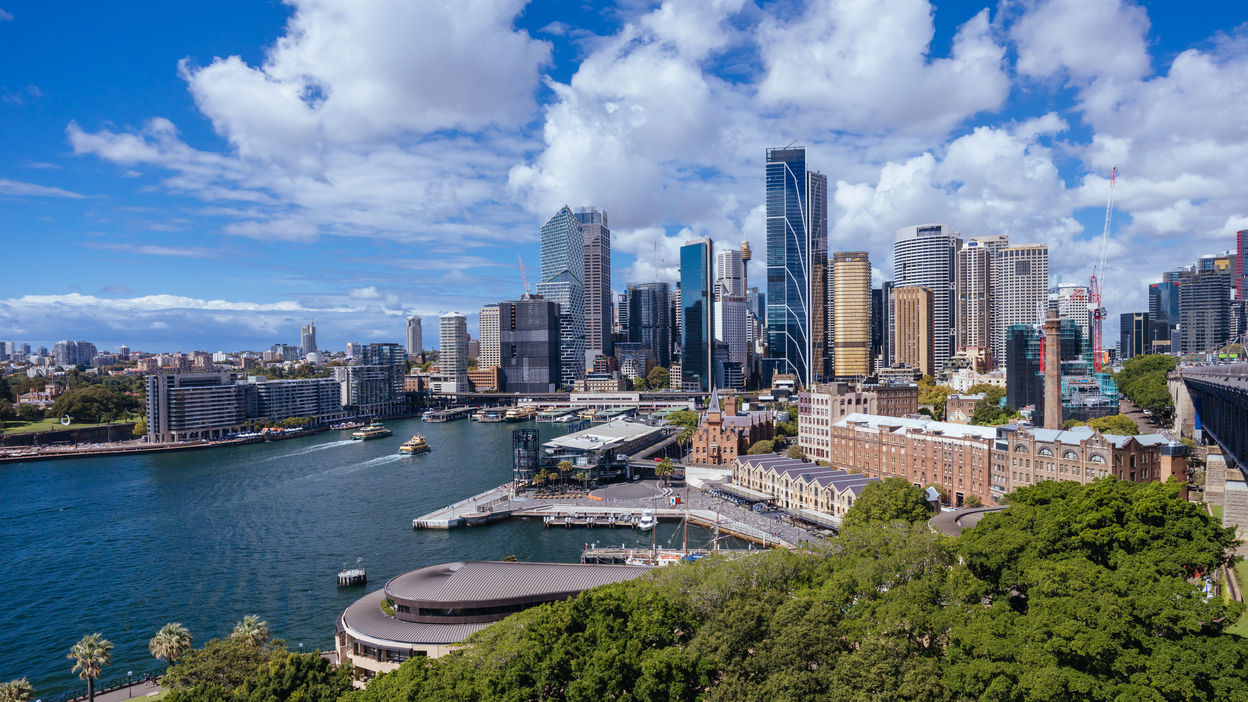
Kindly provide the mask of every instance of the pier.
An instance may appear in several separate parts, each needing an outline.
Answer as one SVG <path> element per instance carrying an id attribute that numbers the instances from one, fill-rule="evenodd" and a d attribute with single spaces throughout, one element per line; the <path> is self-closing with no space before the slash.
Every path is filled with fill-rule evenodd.
<path id="1" fill-rule="evenodd" d="M 424 421 L 437 423 L 457 420 L 470 417 L 477 408 L 470 406 L 462 406 L 441 410 L 437 410 L 426 413 L 423 417 Z"/>

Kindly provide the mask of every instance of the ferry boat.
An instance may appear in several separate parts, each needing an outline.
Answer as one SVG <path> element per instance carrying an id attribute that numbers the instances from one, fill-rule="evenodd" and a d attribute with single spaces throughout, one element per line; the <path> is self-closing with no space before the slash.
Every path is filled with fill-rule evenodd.
<path id="1" fill-rule="evenodd" d="M 330 428 L 334 430 L 353 430 L 365 427 L 366 423 L 359 421 L 353 421 L 349 420 L 342 422 L 331 424 Z"/>
<path id="2" fill-rule="evenodd" d="M 504 417 L 506 422 L 516 422 L 527 421 L 536 417 L 539 412 L 537 408 L 530 406 L 524 407 L 516 407 L 508 409 Z"/>
<path id="3" fill-rule="evenodd" d="M 475 412 L 470 415 L 470 420 L 476 422 L 483 421 L 486 417 L 486 409 L 482 409 Z"/>
<path id="4" fill-rule="evenodd" d="M 406 454 L 413 454 L 426 452 L 430 450 L 430 447 L 423 435 L 417 434 L 412 436 L 409 440 L 400 446 L 399 451 Z"/>
<path id="5" fill-rule="evenodd" d="M 367 440 L 386 437 L 391 435 L 392 431 L 383 425 L 378 423 L 374 423 L 352 433 L 352 439 L 357 440 Z"/>

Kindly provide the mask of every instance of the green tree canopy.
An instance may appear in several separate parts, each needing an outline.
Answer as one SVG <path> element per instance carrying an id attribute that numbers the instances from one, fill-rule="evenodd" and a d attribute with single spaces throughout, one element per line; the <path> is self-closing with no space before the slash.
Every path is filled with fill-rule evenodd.
<path id="1" fill-rule="evenodd" d="M 118 388 L 100 384 L 76 387 L 67 391 L 57 398 L 50 411 L 53 417 L 68 415 L 75 422 L 115 421 L 127 418 L 139 410 L 141 403 L 139 399 Z"/>
<path id="2" fill-rule="evenodd" d="M 1122 394 L 1138 406 L 1151 412 L 1163 419 L 1168 418 L 1173 413 L 1173 403 L 1166 385 L 1165 375 L 1175 368 L 1177 361 L 1170 355 L 1150 354 L 1131 358 L 1124 362 L 1122 371 L 1113 376 Z"/>
<path id="3" fill-rule="evenodd" d="M 843 520 L 845 528 L 863 525 L 887 523 L 899 520 L 909 523 L 924 523 L 933 516 L 922 489 L 907 482 L 904 478 L 890 477 L 882 481 L 870 483 L 856 499 Z"/>
<path id="4" fill-rule="evenodd" d="M 35 691 L 33 687 L 25 677 L 0 684 L 0 702 L 28 702 L 33 699 Z"/>
<path id="5" fill-rule="evenodd" d="M 756 455 L 769 454 L 774 452 L 774 442 L 770 440 L 760 440 L 751 445 L 747 451 L 747 455 Z"/>
<path id="6" fill-rule="evenodd" d="M 286 655 L 284 642 L 280 640 L 271 640 L 259 646 L 253 644 L 246 637 L 232 637 L 225 639 L 211 639 L 203 648 L 189 651 L 180 657 L 162 679 L 162 684 L 175 690 L 189 690 L 211 686 L 232 691 L 258 672 L 262 665 Z"/>
<path id="7" fill-rule="evenodd" d="M 669 384 L 669 370 L 660 366 L 656 366 L 647 373 L 646 378 L 647 384 L 650 389 L 658 390 L 667 388 Z"/>
<path id="8" fill-rule="evenodd" d="M 267 623 L 261 620 L 255 615 L 247 615 L 236 624 L 231 634 L 231 638 L 242 640 L 256 647 L 260 647 L 269 640 L 270 633 Z"/>
<path id="9" fill-rule="evenodd" d="M 666 483 L 666 482 L 675 472 L 675 467 L 670 458 L 664 458 L 655 465 L 655 475 Z"/>
<path id="10" fill-rule="evenodd" d="M 172 664 L 182 655 L 191 649 L 192 636 L 187 628 L 179 623 L 171 622 L 164 625 L 149 642 L 149 651 L 151 655 L 159 660 L 164 660 Z"/>
<path id="11" fill-rule="evenodd" d="M 1091 428 L 1104 434 L 1132 436 L 1140 434 L 1139 428 L 1135 421 L 1125 415 L 1119 414 L 1095 418 L 1088 423 Z"/>
<path id="12" fill-rule="evenodd" d="M 799 445 L 792 445 L 786 452 L 786 456 L 791 459 L 800 460 L 805 460 L 805 453 Z"/>
<path id="13" fill-rule="evenodd" d="M 104 666 L 111 664 L 113 644 L 97 633 L 84 636 L 74 645 L 66 657 L 76 661 L 71 671 L 79 673 L 79 677 L 87 682 L 88 690 L 88 700 L 94 701 L 94 683 L 100 676 Z"/>

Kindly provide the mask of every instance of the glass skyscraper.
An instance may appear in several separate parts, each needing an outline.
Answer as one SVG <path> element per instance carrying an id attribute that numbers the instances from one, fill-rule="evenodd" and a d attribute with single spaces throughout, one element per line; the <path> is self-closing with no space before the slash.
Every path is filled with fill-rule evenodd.
<path id="1" fill-rule="evenodd" d="M 571 386 L 576 380 L 584 377 L 586 365 L 586 320 L 584 278 L 585 246 L 583 227 L 571 209 L 565 205 L 541 227 L 541 279 L 535 291 L 544 298 L 560 305 L 560 370 L 562 386 Z"/>
<path id="2" fill-rule="evenodd" d="M 763 384 L 769 384 L 775 373 L 794 374 L 802 386 L 824 380 L 826 355 L 827 177 L 820 173 L 807 170 L 805 148 L 773 148 L 767 151 L 765 187 L 767 249 L 766 332 L 767 355 L 763 360 Z"/>
<path id="3" fill-rule="evenodd" d="M 661 367 L 669 368 L 671 363 L 671 302 L 669 285 L 664 282 L 629 285 L 627 295 L 628 301 L 627 330 L 629 343 L 641 344 L 651 359 Z"/>
<path id="4" fill-rule="evenodd" d="M 612 355 L 612 316 L 613 297 L 611 289 L 611 238 L 606 211 L 590 208 L 579 208 L 576 212 L 577 219 L 582 226 L 585 245 L 584 282 L 585 295 L 587 367 L 592 365 L 593 357 L 599 354 Z"/>
<path id="5" fill-rule="evenodd" d="M 712 244 L 711 239 L 699 239 L 687 243 L 680 248 L 680 270 L 682 321 L 682 375 L 684 390 L 709 391 L 714 385 L 714 338 Z"/>

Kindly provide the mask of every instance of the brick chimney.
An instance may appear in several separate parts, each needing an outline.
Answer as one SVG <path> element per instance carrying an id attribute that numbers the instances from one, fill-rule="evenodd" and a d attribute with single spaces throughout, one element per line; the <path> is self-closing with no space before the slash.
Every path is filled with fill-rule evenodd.
<path id="1" fill-rule="evenodd" d="M 1044 428 L 1061 430 L 1063 424 L 1061 394 L 1060 326 L 1057 309 L 1049 309 L 1045 325 L 1044 416 Z"/>

